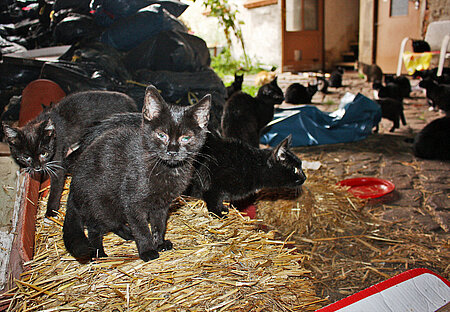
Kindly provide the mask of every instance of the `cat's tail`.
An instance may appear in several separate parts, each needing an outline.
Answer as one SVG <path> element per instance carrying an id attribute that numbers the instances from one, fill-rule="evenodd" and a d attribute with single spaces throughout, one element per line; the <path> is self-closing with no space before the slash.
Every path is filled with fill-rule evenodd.
<path id="1" fill-rule="evenodd" d="M 81 217 L 77 209 L 73 207 L 73 203 L 69 194 L 69 198 L 67 202 L 67 208 L 64 222 L 63 227 L 63 240 L 66 248 L 73 257 L 77 259 L 81 263 L 87 263 L 94 257 L 96 252 L 95 248 L 91 245 L 84 232 L 84 228 Z"/>

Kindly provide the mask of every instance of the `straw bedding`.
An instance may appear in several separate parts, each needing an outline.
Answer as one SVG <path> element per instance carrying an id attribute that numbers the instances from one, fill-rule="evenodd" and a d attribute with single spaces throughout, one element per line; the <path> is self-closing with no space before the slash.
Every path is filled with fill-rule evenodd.
<path id="1" fill-rule="evenodd" d="M 275 229 L 284 237 L 290 237 L 298 249 L 308 256 L 304 262 L 305 267 L 311 270 L 315 288 L 319 297 L 327 298 L 332 302 L 357 292 L 409 269 L 420 267 L 427 268 L 449 279 L 450 269 L 449 237 L 447 233 L 434 232 L 424 232 L 418 227 L 404 227 L 403 225 L 381 220 L 380 216 L 389 205 L 377 200 L 360 200 L 335 184 L 340 180 L 325 167 L 315 171 L 305 171 L 308 178 L 304 186 L 302 194 L 299 198 L 288 192 L 283 193 L 265 191 L 260 194 L 258 202 L 258 216 L 269 230 Z"/>
<path id="2" fill-rule="evenodd" d="M 35 255 L 33 260 L 27 263 L 28 270 L 20 281 L 16 281 L 17 287 L 10 292 L 14 296 L 8 311 L 314 311 L 324 300 L 316 296 L 309 277 L 310 272 L 302 266 L 307 256 L 286 241 L 274 239 L 273 231 L 266 233 L 256 228 L 256 222 L 231 209 L 228 218 L 221 220 L 209 216 L 203 201 L 180 198 L 169 219 L 166 237 L 174 243 L 174 250 L 161 252 L 158 259 L 146 263 L 138 258 L 135 242 L 128 242 L 112 234 L 105 236 L 105 249 L 109 256 L 85 265 L 79 264 L 65 250 L 62 238 L 63 206 L 58 217 L 50 220 L 44 218 L 45 198 L 41 201 L 37 225 Z"/>
<path id="3" fill-rule="evenodd" d="M 428 268 L 448 278 L 450 270 L 449 236 L 441 233 L 426 233 L 412 227 L 406 228 L 391 222 L 382 221 L 379 217 L 387 205 L 355 198 L 344 189 L 336 186 L 338 179 L 326 167 L 315 171 L 306 171 L 308 178 L 301 193 L 290 190 L 260 191 L 257 202 L 257 220 L 251 220 L 231 208 L 227 219 L 220 220 L 209 216 L 203 201 L 186 198 L 178 199 L 169 219 L 167 236 L 174 244 L 174 250 L 160 253 L 160 258 L 146 263 L 139 259 L 134 242 L 127 242 L 112 234 L 105 237 L 105 249 L 110 257 L 84 265 L 79 264 L 65 250 L 62 240 L 61 226 L 63 221 L 64 206 L 58 218 L 50 220 L 43 219 L 46 197 L 42 199 L 37 225 L 35 259 L 26 265 L 30 268 L 7 296 L 13 298 L 8 311 L 57 311 L 61 310 L 102 311 L 311 311 L 370 286 L 411 268 L 420 267 Z"/>

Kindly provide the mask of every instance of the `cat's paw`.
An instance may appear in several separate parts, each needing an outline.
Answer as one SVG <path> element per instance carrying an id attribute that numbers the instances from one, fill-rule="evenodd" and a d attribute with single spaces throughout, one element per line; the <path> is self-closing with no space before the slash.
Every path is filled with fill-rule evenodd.
<path id="1" fill-rule="evenodd" d="M 171 250 L 173 247 L 173 245 L 170 240 L 164 240 L 162 244 L 160 244 L 157 248 L 158 251 L 164 251 Z"/>
<path id="2" fill-rule="evenodd" d="M 142 260 L 146 262 L 150 260 L 157 259 L 159 257 L 159 253 L 155 250 L 150 250 L 143 252 L 139 255 Z"/>

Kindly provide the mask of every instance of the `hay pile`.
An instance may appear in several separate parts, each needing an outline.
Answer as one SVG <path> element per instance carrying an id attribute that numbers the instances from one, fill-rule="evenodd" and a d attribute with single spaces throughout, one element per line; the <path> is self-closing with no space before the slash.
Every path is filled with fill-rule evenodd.
<path id="1" fill-rule="evenodd" d="M 59 217 L 50 220 L 44 219 L 45 199 L 41 203 L 37 224 L 35 256 L 27 265 L 29 269 L 10 293 L 13 297 L 8 311 L 172 311 L 312 311 L 320 307 L 323 300 L 316 296 L 309 277 L 309 271 L 304 268 L 303 263 L 307 257 L 294 247 L 288 248 L 290 242 L 274 240 L 273 233 L 266 233 L 255 229 L 255 223 L 232 209 L 227 219 L 220 220 L 209 216 L 203 202 L 180 198 L 179 207 L 170 216 L 166 238 L 173 242 L 175 250 L 160 252 L 160 258 L 149 262 L 144 262 L 138 258 L 135 242 L 127 242 L 111 233 L 104 238 L 105 249 L 109 257 L 84 265 L 78 263 L 65 250 L 62 239 L 63 206 Z"/>
<path id="2" fill-rule="evenodd" d="M 286 191 L 281 198 L 273 193 L 266 191 L 260 194 L 258 201 L 258 216 L 269 229 L 278 231 L 282 237 L 288 237 L 301 252 L 309 256 L 304 263 L 305 267 L 311 270 L 317 292 L 320 297 L 327 298 L 332 302 L 357 292 L 409 269 L 421 267 L 427 268 L 447 278 L 450 276 L 450 259 L 448 235 L 442 235 L 438 233 L 425 233 L 417 229 L 400 227 L 394 223 L 383 221 L 379 217 L 386 206 L 373 200 L 360 200 L 336 185 L 338 179 L 324 167 L 317 171 L 306 171 L 307 178 L 301 195 Z"/>

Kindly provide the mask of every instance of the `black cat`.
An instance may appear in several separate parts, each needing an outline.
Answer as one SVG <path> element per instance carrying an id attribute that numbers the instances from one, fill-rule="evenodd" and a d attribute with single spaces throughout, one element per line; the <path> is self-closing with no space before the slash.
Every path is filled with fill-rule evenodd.
<path id="1" fill-rule="evenodd" d="M 285 140 L 272 150 L 259 150 L 239 140 L 223 138 L 214 133 L 208 133 L 204 145 L 198 154 L 194 163 L 195 168 L 190 185 L 183 194 L 204 199 L 210 212 L 221 217 L 227 208 L 221 204 L 223 200 L 236 200 L 241 199 L 263 187 L 296 187 L 301 185 L 306 179 L 301 167 L 301 160 L 288 149 L 290 142 L 290 137 Z M 113 129 L 125 126 L 139 128 L 142 119 L 139 113 L 132 114 L 116 114 L 105 120 L 96 126 L 91 128 L 88 134 L 83 138 L 81 148 L 87 146 L 103 133 Z"/>
<path id="2" fill-rule="evenodd" d="M 378 65 L 374 64 L 366 64 L 362 62 L 357 61 L 355 64 L 355 69 L 357 69 L 359 73 L 364 75 L 367 82 L 369 82 L 382 81 L 383 73 L 381 69 Z"/>
<path id="3" fill-rule="evenodd" d="M 149 86 L 146 90 L 143 108 L 138 127 L 125 125 L 106 131 L 92 141 L 79 155 L 73 169 L 71 187 L 63 229 L 63 238 L 67 250 L 81 262 L 86 262 L 97 256 L 102 257 L 106 256 L 103 245 L 103 235 L 108 232 L 113 232 L 126 239 L 134 239 L 141 259 L 147 261 L 159 257 L 158 251 L 172 249 L 172 243 L 164 239 L 170 202 L 181 194 L 189 183 L 194 169 L 193 164 L 197 155 L 205 140 L 212 96 L 208 95 L 192 106 L 169 105 L 164 101 L 155 87 Z M 83 234 L 86 226 L 88 233 L 88 238 Z"/>
<path id="4" fill-rule="evenodd" d="M 388 131 L 393 132 L 400 127 L 400 119 L 404 125 L 406 125 L 406 121 L 404 115 L 403 108 L 403 104 L 399 101 L 395 99 L 389 98 L 382 98 L 375 101 L 381 106 L 382 117 L 391 120 L 393 123 L 393 127 Z M 379 128 L 378 123 L 374 132 L 378 132 Z"/>
<path id="5" fill-rule="evenodd" d="M 344 72 L 343 68 L 339 67 L 337 68 L 331 72 L 329 80 L 329 86 L 337 88 L 342 87 L 343 76 Z"/>
<path id="6" fill-rule="evenodd" d="M 413 52 L 416 53 L 430 52 L 431 51 L 431 47 L 430 46 L 426 41 L 422 40 L 412 40 L 412 42 Z"/>
<path id="7" fill-rule="evenodd" d="M 450 160 L 450 117 L 444 117 L 434 120 L 427 125 L 415 136 L 413 147 L 414 155 L 421 158 L 427 159 Z"/>
<path id="8" fill-rule="evenodd" d="M 327 94 L 328 92 L 329 82 L 323 77 L 318 77 L 317 80 L 317 90 L 322 93 Z"/>
<path id="9" fill-rule="evenodd" d="M 391 83 L 397 84 L 400 91 L 400 94 L 402 98 L 410 98 L 411 86 L 410 80 L 407 77 L 403 76 L 398 76 L 387 74 L 385 76 L 385 84 L 387 85 Z"/>
<path id="10" fill-rule="evenodd" d="M 419 86 L 426 89 L 426 95 L 429 101 L 430 105 L 438 108 L 444 111 L 448 114 L 450 113 L 450 84 L 440 84 L 432 79 L 430 78 L 426 78 L 420 81 Z"/>
<path id="11" fill-rule="evenodd" d="M 213 134 L 209 134 L 195 164 L 196 170 L 190 185 L 185 194 L 191 196 L 201 198 L 206 202 L 208 211 L 220 217 L 227 211 L 222 200 L 242 200 L 262 188 L 299 187 L 307 180 L 302 170 L 302 162 L 294 153 L 289 150 L 290 136 L 284 140 L 272 150 L 268 149 L 258 149 L 238 140 L 232 139 L 225 139 Z"/>
<path id="12" fill-rule="evenodd" d="M 236 92 L 241 91 L 244 78 L 244 76 L 243 74 L 239 75 L 236 73 L 235 73 L 233 82 L 230 86 L 226 87 L 227 97 L 226 97 L 227 99 Z"/>
<path id="13" fill-rule="evenodd" d="M 136 112 L 137 108 L 133 99 L 123 93 L 106 91 L 87 91 L 72 94 L 62 99 L 59 103 L 52 105 L 31 121 L 21 128 L 15 128 L 3 123 L 3 129 L 13 157 L 20 167 L 25 169 L 29 174 L 40 173 L 50 176 L 51 184 L 46 214 L 48 216 L 54 216 L 59 207 L 61 194 L 64 184 L 67 166 L 65 159 L 71 148 L 80 138 L 85 129 L 99 121 L 115 113 L 126 112 Z"/>
<path id="14" fill-rule="evenodd" d="M 274 105 L 282 103 L 284 99 L 283 92 L 277 83 L 277 78 L 260 87 L 255 98 L 243 92 L 237 92 L 228 99 L 224 106 L 221 124 L 222 135 L 226 137 L 239 139 L 255 147 L 259 147 L 260 133 L 264 126 L 273 119 L 274 109 Z"/>
<path id="15" fill-rule="evenodd" d="M 287 87 L 285 94 L 285 101 L 286 103 L 295 104 L 310 104 L 312 99 L 313 95 L 317 92 L 318 88 L 317 84 L 309 84 L 309 82 L 307 87 L 304 86 L 299 83 L 293 83 Z"/>
<path id="16" fill-rule="evenodd" d="M 441 76 L 437 76 L 437 74 L 438 68 L 436 68 L 425 70 L 419 71 L 415 71 L 413 75 L 413 78 L 419 78 L 424 79 L 429 78 L 435 81 L 439 84 L 450 84 L 450 68 L 448 67 L 444 67 Z"/>
<path id="17" fill-rule="evenodd" d="M 377 92 L 378 98 L 390 98 L 395 99 L 398 101 L 403 101 L 403 97 L 402 95 L 400 86 L 397 83 L 393 82 L 389 82 L 385 85 L 384 85 L 379 81 L 377 81 L 373 83 L 373 89 Z"/>

